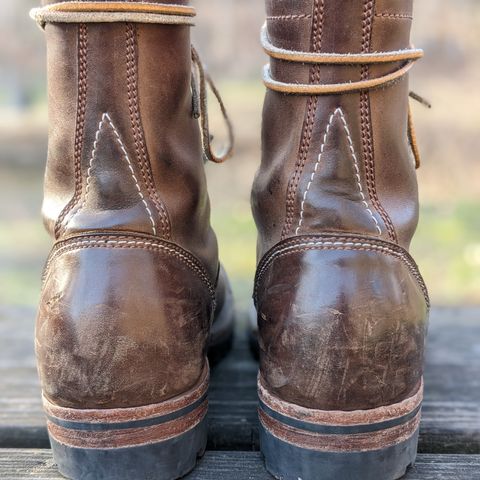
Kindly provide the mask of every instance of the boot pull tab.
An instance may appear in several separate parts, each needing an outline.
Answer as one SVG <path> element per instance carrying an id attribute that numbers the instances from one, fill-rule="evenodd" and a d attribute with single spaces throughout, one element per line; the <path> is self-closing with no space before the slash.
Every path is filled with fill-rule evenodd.
<path id="1" fill-rule="evenodd" d="M 233 127 L 220 94 L 212 79 L 206 71 L 195 48 L 192 45 L 192 60 L 194 68 L 192 75 L 192 113 L 193 117 L 200 120 L 203 151 L 206 159 L 215 163 L 222 163 L 232 156 L 233 151 L 234 139 Z M 220 152 L 215 152 L 212 145 L 213 136 L 209 132 L 207 86 L 209 87 L 216 98 L 224 119 L 228 134 L 228 139 L 227 143 Z"/>
<path id="2" fill-rule="evenodd" d="M 414 156 L 416 169 L 419 169 L 421 165 L 421 157 L 416 134 L 413 121 L 413 116 L 412 112 L 411 105 L 409 105 L 408 114 L 408 139 Z M 423 97 L 412 91 L 409 92 L 409 97 L 418 102 L 426 108 L 431 109 L 432 107 L 431 103 Z"/>

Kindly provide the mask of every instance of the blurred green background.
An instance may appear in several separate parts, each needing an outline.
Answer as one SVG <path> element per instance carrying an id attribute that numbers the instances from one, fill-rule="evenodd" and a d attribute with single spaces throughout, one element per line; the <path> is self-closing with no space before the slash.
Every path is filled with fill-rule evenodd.
<path id="1" fill-rule="evenodd" d="M 416 127 L 424 163 L 418 173 L 422 205 L 420 224 L 412 249 L 428 284 L 434 304 L 480 304 L 480 93 L 480 2 L 476 0 L 416 0 L 413 42 L 426 50 L 426 58 L 417 65 L 411 77 L 412 89 L 431 100 L 434 107 L 430 110 L 413 105 Z M 27 16 L 28 9 L 37 5 L 37 0 L 2 0 L 0 56 L 0 317 L 13 308 L 34 309 L 39 293 L 41 269 L 52 242 L 44 232 L 40 216 L 43 168 L 46 156 L 45 53 L 43 34 Z M 237 145 L 235 157 L 223 165 L 207 165 L 214 223 L 218 235 L 222 259 L 233 279 L 238 303 L 244 308 L 249 302 L 255 265 L 255 230 L 249 207 L 250 186 L 260 158 L 260 121 L 264 90 L 259 73 L 265 59 L 258 42 L 258 32 L 264 17 L 262 0 L 198 0 L 193 2 L 198 10 L 197 26 L 194 30 L 194 40 L 212 74 L 217 81 L 236 128 Z M 213 132 L 223 130 L 217 112 L 212 111 Z"/>

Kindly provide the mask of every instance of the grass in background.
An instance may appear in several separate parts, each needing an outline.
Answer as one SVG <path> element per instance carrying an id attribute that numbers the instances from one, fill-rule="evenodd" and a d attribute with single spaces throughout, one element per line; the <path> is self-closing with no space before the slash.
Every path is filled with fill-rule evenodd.
<path id="1" fill-rule="evenodd" d="M 459 202 L 453 205 L 448 204 L 422 205 L 420 224 L 412 246 L 412 251 L 426 280 L 434 304 L 480 304 L 480 215 L 480 202 Z M 41 271 L 50 247 L 50 240 L 44 231 L 40 216 L 41 178 L 21 180 L 22 174 L 16 173 L 16 182 L 5 185 L 3 180 L 8 176 L 2 174 L 0 182 L 0 204 L 2 209 L 12 211 L 13 205 L 4 198 L 12 190 L 16 191 L 16 201 L 23 202 L 26 196 L 36 200 L 22 212 L 22 220 L 17 220 L 11 215 L 1 215 L 0 224 L 0 305 L 11 305 L 32 306 L 36 305 L 39 293 Z M 221 259 L 231 277 L 239 306 L 244 309 L 250 301 L 255 267 L 256 232 L 247 199 L 227 198 L 221 200 L 213 194 L 212 223 L 218 236 Z M 216 185 L 211 185 L 212 191 Z"/>
<path id="2" fill-rule="evenodd" d="M 412 247 L 412 252 L 418 263 L 427 283 L 434 304 L 480 304 L 480 215 L 480 202 L 460 202 L 454 204 L 422 205 L 420 223 Z"/>
<path id="3" fill-rule="evenodd" d="M 474 122 L 460 125 L 455 144 L 444 141 L 443 132 L 452 131 L 443 108 L 417 114 L 420 133 L 420 142 L 424 150 L 423 166 L 419 171 L 420 192 L 422 192 L 420 224 L 412 246 L 412 251 L 429 288 L 433 304 L 480 304 L 480 196 L 478 190 L 478 176 L 468 152 L 474 151 L 475 137 L 469 129 Z M 46 117 L 37 109 L 32 114 L 30 120 L 23 118 L 16 120 L 24 129 L 18 129 L 0 115 L 0 154 L 3 160 L 0 164 L 0 306 L 35 306 L 39 295 L 41 271 L 52 242 L 44 232 L 40 216 L 43 168 L 46 146 Z M 220 87 L 235 126 L 237 140 L 235 156 L 224 165 L 207 165 L 207 174 L 212 204 L 212 223 L 218 235 L 221 259 L 231 277 L 239 306 L 244 309 L 250 301 L 255 267 L 256 232 L 249 205 L 251 183 L 259 162 L 261 111 L 264 89 L 259 82 L 224 82 Z M 212 102 L 211 121 L 215 142 L 220 140 L 224 131 L 218 111 Z M 17 136 L 4 136 L 13 129 L 17 132 Z M 454 81 L 451 88 L 458 90 L 458 86 Z M 452 161 L 457 167 L 452 171 Z"/>

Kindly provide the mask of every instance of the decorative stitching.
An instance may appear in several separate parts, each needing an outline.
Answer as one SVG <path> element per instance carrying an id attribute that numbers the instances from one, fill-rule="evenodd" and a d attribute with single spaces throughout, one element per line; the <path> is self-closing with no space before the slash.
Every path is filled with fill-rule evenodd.
<path id="1" fill-rule="evenodd" d="M 349 144 L 349 148 L 351 152 L 352 158 L 354 161 L 355 174 L 357 182 L 357 186 L 364 205 L 367 211 L 370 215 L 374 222 L 376 228 L 379 235 L 383 234 L 379 224 L 368 204 L 362 187 L 359 168 L 358 161 L 354 148 L 353 143 L 348 125 L 342 109 L 338 107 L 337 111 L 339 111 L 344 128 L 347 135 Z"/>
<path id="2" fill-rule="evenodd" d="M 382 18 L 401 19 L 407 19 L 412 20 L 413 18 L 414 17 L 410 14 L 394 13 L 388 13 L 385 12 L 381 13 L 376 13 L 375 16 L 378 17 Z"/>
<path id="3" fill-rule="evenodd" d="M 61 212 L 55 224 L 54 233 L 56 239 L 65 231 L 66 227 L 63 223 L 67 215 L 79 201 L 82 191 L 81 158 L 83 146 L 85 121 L 88 78 L 88 66 L 87 62 L 88 44 L 88 25 L 81 23 L 78 27 L 78 88 L 77 111 L 74 146 L 74 176 L 75 180 L 74 195 Z"/>
<path id="4" fill-rule="evenodd" d="M 274 260 L 283 256 L 304 251 L 320 249 L 321 250 L 349 250 L 372 251 L 378 251 L 396 257 L 403 261 L 419 284 L 426 301 L 428 308 L 430 305 L 428 291 L 415 263 L 406 252 L 399 251 L 402 248 L 395 245 L 389 246 L 378 240 L 374 240 L 366 241 L 359 237 L 328 237 L 332 240 L 311 240 L 307 237 L 304 242 L 298 243 L 298 239 L 290 245 L 285 246 L 279 245 L 279 248 L 275 249 L 266 255 L 259 265 L 255 280 L 254 297 L 256 299 L 258 291 L 258 286 L 261 279 L 268 267 L 272 264 Z M 394 249 L 395 247 L 399 250 Z"/>
<path id="5" fill-rule="evenodd" d="M 333 120 L 337 111 L 335 111 L 330 117 L 324 135 L 322 144 L 320 150 L 320 154 L 319 154 L 309 181 L 305 190 L 301 204 L 301 208 L 299 220 L 298 225 L 295 232 L 297 236 L 302 225 L 304 216 L 304 209 L 307 196 L 310 188 L 312 184 L 323 154 L 326 142 Z"/>
<path id="6" fill-rule="evenodd" d="M 137 67 L 137 63 L 136 59 L 137 55 L 136 30 L 132 24 L 126 24 L 126 49 L 127 71 L 127 91 L 128 103 L 136 154 L 139 161 L 140 170 L 150 198 L 154 204 L 159 214 L 162 227 L 163 235 L 168 239 L 170 235 L 170 224 L 166 210 L 163 204 L 158 197 L 152 176 L 148 154 L 145 143 L 143 130 L 138 105 Z"/>
<path id="7" fill-rule="evenodd" d="M 313 133 L 314 120 L 318 102 L 318 96 L 313 96 L 309 98 L 307 108 L 307 114 L 302 134 L 302 139 L 299 154 L 299 159 L 297 160 L 293 177 L 289 185 L 287 196 L 286 215 L 284 226 L 281 236 L 282 239 L 286 238 L 292 226 L 295 208 L 295 199 L 301 175 L 307 159 Z M 314 52 L 319 52 L 321 48 L 323 33 L 324 7 L 325 0 L 315 0 L 313 13 L 312 40 L 313 48 Z M 310 72 L 310 83 L 320 83 L 320 65 L 315 65 Z"/>
<path id="8" fill-rule="evenodd" d="M 295 194 L 297 190 L 301 173 L 305 164 L 312 135 L 313 129 L 313 119 L 316 108 L 316 97 L 310 97 L 308 101 L 307 110 L 307 116 L 306 118 L 302 142 L 300 148 L 300 152 L 299 159 L 296 164 L 296 167 L 292 181 L 290 184 L 287 196 L 287 206 L 286 204 L 287 214 L 281 238 L 283 239 L 288 235 L 293 219 Z"/>
<path id="9" fill-rule="evenodd" d="M 315 52 L 320 51 L 322 43 L 323 33 L 324 8 L 325 0 L 315 0 L 314 13 L 313 38 L 313 47 Z"/>
<path id="10" fill-rule="evenodd" d="M 164 243 L 160 240 L 150 239 L 134 236 L 125 235 L 121 236 L 103 235 L 95 236 L 75 237 L 58 244 L 54 247 L 45 267 L 43 277 L 44 282 L 54 259 L 64 253 L 75 250 L 90 248 L 138 248 L 153 251 L 162 251 L 180 260 L 195 272 L 205 284 L 211 295 L 214 302 L 215 300 L 215 288 L 204 269 L 193 256 L 176 245 Z"/>
<path id="11" fill-rule="evenodd" d="M 295 234 L 298 235 L 303 222 L 304 217 L 305 205 L 308 193 L 312 184 L 320 163 L 331 127 L 332 127 L 335 116 L 340 115 L 341 120 L 348 139 L 350 152 L 352 157 L 355 170 L 356 181 L 359 193 L 362 199 L 362 203 L 365 207 L 370 216 L 374 222 L 377 233 L 381 236 L 382 232 L 378 222 L 368 204 L 361 184 L 360 172 L 358 164 L 358 160 L 355 152 L 351 135 L 347 122 L 342 109 L 339 107 L 331 114 L 324 135 L 319 155 L 309 182 L 303 196 L 299 221 Z"/>
<path id="12" fill-rule="evenodd" d="M 293 14 L 289 15 L 283 15 L 271 16 L 267 16 L 267 20 L 280 20 L 300 19 L 298 20 L 312 18 L 312 14 L 298 14 L 296 15 Z"/>
<path id="13" fill-rule="evenodd" d="M 126 160 L 127 160 L 130 172 L 134 181 L 139 195 L 145 207 L 147 213 L 152 224 L 152 231 L 155 236 L 156 234 L 156 228 L 152 213 L 142 193 L 140 188 L 139 183 L 135 175 L 131 162 L 127 153 L 124 145 L 117 130 L 107 112 L 104 115 L 107 119 L 114 133 Z"/>
<path id="14" fill-rule="evenodd" d="M 362 52 L 367 52 L 370 47 L 372 28 L 373 21 L 372 20 L 372 16 L 374 12 L 374 8 L 375 0 L 364 0 L 363 14 L 362 25 Z"/>
<path id="15" fill-rule="evenodd" d="M 302 225 L 304 216 L 304 209 L 308 193 L 312 184 L 323 154 L 328 135 L 330 131 L 333 121 L 338 109 L 337 108 L 330 116 L 327 126 L 325 130 L 323 139 L 319 154 L 309 181 L 305 190 L 301 204 L 301 209 L 300 213 L 299 222 L 295 232 L 297 236 Z"/>
<path id="16" fill-rule="evenodd" d="M 405 257 L 391 249 L 373 244 L 348 242 L 344 243 L 340 242 L 308 242 L 310 243 L 298 245 L 298 248 L 293 247 L 289 247 L 275 255 L 272 259 L 272 261 L 280 257 L 288 255 L 290 253 L 294 253 L 313 249 L 342 250 L 350 250 L 348 249 L 371 251 L 381 251 L 402 259 L 409 268 L 413 270 L 413 267 Z M 259 280 L 265 271 L 271 263 L 270 261 L 265 267 L 263 271 L 259 272 Z M 412 271 L 417 279 L 418 279 L 417 275 Z M 420 284 L 422 290 L 423 292 L 423 288 Z"/>
<path id="17" fill-rule="evenodd" d="M 386 227 L 388 236 L 392 241 L 396 242 L 397 240 L 394 226 L 389 216 L 379 201 L 375 186 L 375 169 L 373 143 L 370 114 L 370 103 L 368 90 L 360 92 L 360 106 L 362 141 L 362 149 L 365 165 L 365 172 L 367 188 L 370 199 L 374 207 L 378 212 Z M 368 53 L 370 50 L 374 11 L 375 2 L 372 0 L 365 0 L 364 4 L 362 26 L 362 53 Z M 364 80 L 368 79 L 370 69 L 368 65 L 364 65 L 361 69 L 361 79 Z"/>
<path id="18" fill-rule="evenodd" d="M 157 234 L 156 226 L 150 209 L 141 190 L 138 180 L 134 172 L 133 167 L 128 154 L 119 134 L 108 113 L 104 113 L 96 131 L 95 138 L 87 172 L 85 192 L 84 200 L 70 220 L 73 220 L 74 216 L 77 215 L 80 210 L 85 207 L 90 189 L 90 182 L 93 165 L 96 155 L 100 134 L 105 123 L 108 122 L 116 138 L 116 140 L 120 147 L 127 163 L 139 195 L 152 225 L 152 231 L 155 236 Z"/>

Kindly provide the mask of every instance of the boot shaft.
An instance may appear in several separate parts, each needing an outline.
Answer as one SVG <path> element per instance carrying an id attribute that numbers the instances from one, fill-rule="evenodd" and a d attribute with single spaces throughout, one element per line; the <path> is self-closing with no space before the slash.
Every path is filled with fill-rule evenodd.
<path id="1" fill-rule="evenodd" d="M 200 132 L 192 104 L 192 64 L 189 26 L 130 22 L 114 22 L 110 23 L 82 22 L 81 15 L 76 23 L 46 23 L 45 30 L 47 39 L 50 129 L 43 212 L 48 231 L 58 239 L 88 231 L 134 231 L 172 241 L 198 255 L 205 265 L 216 265 L 216 241 L 209 225 L 209 202 L 206 188 Z M 213 279 L 217 272 L 212 270 Z"/>
<path id="2" fill-rule="evenodd" d="M 347 232 L 373 236 L 397 243 L 407 249 L 416 227 L 418 216 L 418 195 L 414 163 L 408 138 L 408 75 L 378 88 L 315 96 L 290 94 L 267 90 L 263 121 L 263 148 L 262 163 L 255 182 L 253 194 L 253 209 L 259 231 L 260 257 L 277 242 L 290 236 L 330 232 Z M 332 54 L 366 54 L 372 52 L 396 52 L 410 49 L 410 32 L 412 13 L 412 1 L 355 1 L 305 0 L 300 2 L 267 0 L 267 19 L 265 37 L 278 50 Z M 270 58 L 271 77 L 274 81 L 287 83 L 333 85 L 379 78 L 398 71 L 405 62 L 391 61 L 375 64 L 312 64 Z"/>

